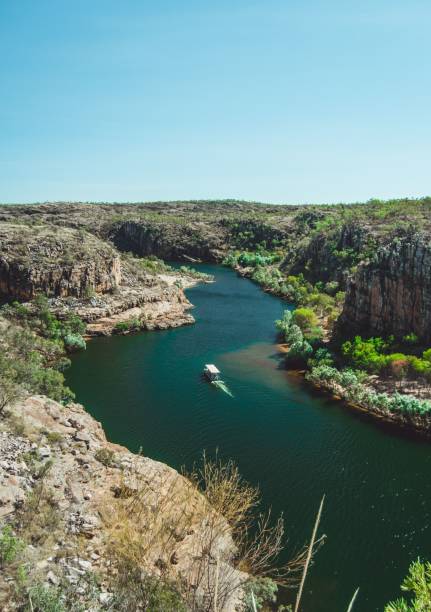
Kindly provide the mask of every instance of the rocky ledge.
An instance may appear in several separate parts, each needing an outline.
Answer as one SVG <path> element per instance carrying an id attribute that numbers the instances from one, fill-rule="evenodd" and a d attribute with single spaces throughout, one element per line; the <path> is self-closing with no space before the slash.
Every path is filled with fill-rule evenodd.
<path id="1" fill-rule="evenodd" d="M 184 294 L 183 288 L 192 286 L 195 281 L 171 274 L 166 281 L 166 275 L 157 275 L 148 278 L 146 282 L 131 282 L 130 278 L 119 285 L 115 293 L 111 294 L 96 295 L 86 299 L 75 298 L 50 300 L 50 309 L 60 318 L 64 317 L 67 313 L 73 311 L 86 323 L 86 335 L 91 336 L 109 335 L 122 329 L 120 324 L 125 323 L 123 333 L 128 333 L 127 325 L 135 322 L 139 329 L 153 330 L 173 328 L 194 323 L 194 317 L 187 311 L 193 307 Z"/>

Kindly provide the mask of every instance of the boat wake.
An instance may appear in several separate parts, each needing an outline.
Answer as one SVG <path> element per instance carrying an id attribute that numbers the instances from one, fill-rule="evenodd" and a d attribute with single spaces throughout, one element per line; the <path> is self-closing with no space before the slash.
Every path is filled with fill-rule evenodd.
<path id="1" fill-rule="evenodd" d="M 232 393 L 224 381 L 220 380 L 214 380 L 210 383 L 227 394 L 231 397 L 234 397 Z"/>

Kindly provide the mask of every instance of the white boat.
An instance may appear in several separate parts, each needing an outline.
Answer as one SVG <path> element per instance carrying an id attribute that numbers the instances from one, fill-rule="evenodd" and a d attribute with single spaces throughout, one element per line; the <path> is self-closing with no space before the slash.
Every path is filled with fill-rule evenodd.
<path id="1" fill-rule="evenodd" d="M 219 380 L 220 372 L 217 367 L 213 364 L 206 364 L 204 368 L 204 374 L 209 381 L 214 381 Z"/>

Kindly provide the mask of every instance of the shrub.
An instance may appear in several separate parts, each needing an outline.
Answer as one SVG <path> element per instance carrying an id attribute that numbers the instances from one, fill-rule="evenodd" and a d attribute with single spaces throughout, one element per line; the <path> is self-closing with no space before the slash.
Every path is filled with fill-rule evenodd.
<path id="1" fill-rule="evenodd" d="M 86 350 L 86 343 L 84 339 L 81 335 L 69 333 L 64 338 L 64 343 L 67 350 L 69 351 Z"/>
<path id="2" fill-rule="evenodd" d="M 422 563 L 419 559 L 410 565 L 408 576 L 404 580 L 401 586 L 403 591 L 411 594 L 408 601 L 404 598 L 399 599 L 386 605 L 385 612 L 425 612 L 431 609 L 431 564 L 428 562 Z"/>
<path id="3" fill-rule="evenodd" d="M 244 589 L 246 593 L 245 603 L 246 609 L 245 607 L 246 612 L 254 612 L 255 609 L 259 610 L 265 609 L 276 602 L 278 589 L 277 584 L 269 578 L 261 578 L 259 579 L 252 579 L 247 582 Z M 253 607 L 252 592 L 253 594 L 256 608 Z"/>
<path id="4" fill-rule="evenodd" d="M 0 378 L 0 416 L 3 416 L 7 407 L 17 400 L 21 396 L 22 392 L 18 385 L 16 385 L 13 381 L 6 377 Z M 0 367 L 0 376 L 4 375 Z"/>
<path id="5" fill-rule="evenodd" d="M 299 308 L 293 311 L 293 320 L 301 329 L 303 331 L 317 326 L 318 320 L 316 315 L 312 309 L 308 308 Z"/>
<path id="6" fill-rule="evenodd" d="M 276 328 L 280 331 L 285 335 L 289 330 L 292 324 L 292 312 L 289 310 L 285 310 L 282 319 L 281 319 L 275 321 Z"/>
<path id="7" fill-rule="evenodd" d="M 128 612 L 131 610 L 147 610 L 153 612 L 187 612 L 189 608 L 183 598 L 174 584 L 161 577 L 142 576 L 142 569 L 137 565 L 128 566 L 121 569 L 118 577 L 113 600 L 110 603 L 110 609 L 120 612 Z"/>
<path id="8" fill-rule="evenodd" d="M 324 289 L 324 290 L 327 294 L 332 296 L 336 295 L 339 285 L 340 284 L 336 281 L 330 281 L 325 284 Z"/>
<path id="9" fill-rule="evenodd" d="M 405 335 L 402 340 L 403 340 L 403 343 L 413 346 L 418 344 L 418 337 L 416 334 L 412 333 Z"/>
<path id="10" fill-rule="evenodd" d="M 44 584 L 38 584 L 29 588 L 27 593 L 28 601 L 28 606 L 25 608 L 26 612 L 67 612 L 67 608 L 63 600 L 62 593 L 59 588 L 45 586 Z"/>
<path id="11" fill-rule="evenodd" d="M 319 326 L 314 326 L 316 327 L 313 327 L 308 330 L 304 331 L 304 336 L 308 341 L 312 345 L 322 341 L 322 340 L 324 336 L 324 332 L 323 328 Z"/>
<path id="12" fill-rule="evenodd" d="M 56 445 L 60 444 L 64 439 L 64 437 L 58 432 L 53 431 L 49 431 L 45 434 L 49 444 Z"/>
<path id="13" fill-rule="evenodd" d="M 114 452 L 110 449 L 106 448 L 102 448 L 97 450 L 95 454 L 95 458 L 101 463 L 107 467 L 112 467 L 115 463 L 115 456 Z"/>
<path id="14" fill-rule="evenodd" d="M 25 547 L 24 542 L 13 534 L 12 528 L 7 524 L 0 532 L 0 568 L 2 568 L 6 565 L 15 561 L 15 560 Z"/>
<path id="15" fill-rule="evenodd" d="M 140 330 L 142 325 L 140 321 L 135 317 L 128 320 L 118 322 L 114 327 L 114 331 L 118 333 L 124 333 L 132 331 L 136 331 Z"/>
<path id="16" fill-rule="evenodd" d="M 197 270 L 188 266 L 181 266 L 180 268 L 180 272 L 185 275 L 191 277 L 195 279 L 204 281 L 208 282 L 213 280 L 214 279 L 213 275 L 208 274 Z"/>
<path id="17" fill-rule="evenodd" d="M 301 342 L 296 342 L 291 345 L 288 352 L 286 356 L 288 362 L 299 366 L 304 366 L 313 353 L 313 349 L 311 345 L 305 340 Z"/>
<path id="18" fill-rule="evenodd" d="M 331 311 L 334 303 L 334 299 L 331 296 L 324 293 L 311 293 L 307 298 L 307 304 L 311 305 L 316 309 L 320 316 L 323 316 Z"/>
<path id="19" fill-rule="evenodd" d="M 308 361 L 308 365 L 310 368 L 324 365 L 327 366 L 333 366 L 334 362 L 333 356 L 329 350 L 325 348 L 320 348 L 315 351 L 313 356 Z"/>
<path id="20" fill-rule="evenodd" d="M 420 400 L 412 396 L 396 393 L 390 396 L 384 393 L 377 393 L 368 389 L 361 383 L 357 373 L 350 370 L 339 371 L 335 368 L 325 365 L 321 365 L 313 368 L 306 376 L 307 379 L 315 384 L 321 385 L 330 390 L 338 393 L 342 392 L 342 396 L 346 399 L 357 402 L 371 411 L 381 410 L 394 413 L 402 413 L 408 415 L 427 415 L 431 413 L 431 402 Z"/>
<path id="21" fill-rule="evenodd" d="M 292 324 L 285 334 L 285 339 L 288 344 L 291 345 L 302 342 L 303 340 L 303 334 L 301 330 L 296 324 Z"/>
<path id="22" fill-rule="evenodd" d="M 379 372 L 387 363 L 387 359 L 382 353 L 387 346 L 387 345 L 382 338 L 371 338 L 367 340 L 363 340 L 360 336 L 356 336 L 354 340 L 345 342 L 342 346 L 342 353 L 347 359 L 351 363 L 356 367 L 363 368 L 371 372 Z"/>

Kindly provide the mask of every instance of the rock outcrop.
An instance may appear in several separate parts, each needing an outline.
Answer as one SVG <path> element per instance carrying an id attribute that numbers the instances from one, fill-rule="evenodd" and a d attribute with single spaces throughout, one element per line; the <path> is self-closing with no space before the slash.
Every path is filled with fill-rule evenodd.
<path id="1" fill-rule="evenodd" d="M 85 231 L 41 225 L 30 226 L 3 222 L 0 226 L 0 295 L 28 301 L 40 292 L 50 296 L 67 297 L 71 296 L 82 297 L 95 293 L 104 293 L 113 291 L 121 281 L 120 256 L 111 246 Z"/>
<path id="2" fill-rule="evenodd" d="M 219 558 L 219 583 L 225 576 L 231 588 L 217 608 L 224 612 L 234 612 L 242 593 L 241 585 L 248 577 L 234 567 L 235 547 L 224 519 L 215 513 L 205 498 L 189 481 L 167 465 L 130 452 L 126 448 L 108 442 L 101 426 L 78 404 L 61 405 L 43 396 L 31 396 L 17 403 L 9 417 L 0 422 L 0 526 L 6 521 L 21 524 L 28 539 L 34 543 L 26 548 L 25 555 L 33 577 L 50 586 L 71 583 L 75 597 L 82 600 L 83 608 L 89 609 L 86 598 L 96 586 L 82 579 L 89 574 L 98 575 L 98 605 L 90 609 L 112 609 L 110 587 L 112 583 L 112 530 L 119 532 L 129 520 L 129 529 L 136 529 L 136 536 L 148 543 L 142 548 L 146 555 L 141 558 L 143 572 L 158 577 L 187 580 L 193 584 L 198 597 L 205 599 L 209 586 L 214 585 L 216 565 L 213 559 Z M 12 584 L 0 571 L 0 609 L 6 611 L 15 610 Z M 36 511 L 31 503 L 35 497 L 39 500 Z M 130 503 L 133 510 L 126 513 Z"/>
<path id="3" fill-rule="evenodd" d="M 7 299 L 30 300 L 40 293 L 48 296 L 51 310 L 60 316 L 73 311 L 88 324 L 87 334 L 92 335 L 106 335 L 112 333 L 118 323 L 126 323 L 132 320 L 139 321 L 139 328 L 150 329 L 163 329 L 193 323 L 195 319 L 187 312 L 192 306 L 186 297 L 182 288 L 195 283 L 184 274 L 160 274 L 148 272 L 137 264 L 117 251 L 114 246 L 84 230 L 50 225 L 22 225 L 11 223 L 0 223 L 0 295 Z"/>
<path id="4" fill-rule="evenodd" d="M 423 236 L 415 235 L 395 239 L 387 245 L 380 248 L 371 262 L 361 264 L 356 273 L 350 280 L 348 284 L 344 308 L 337 324 L 337 333 L 343 336 L 350 336 L 358 332 L 366 336 L 377 335 L 393 335 L 400 337 L 413 332 L 424 342 L 431 342 L 431 245 Z"/>

